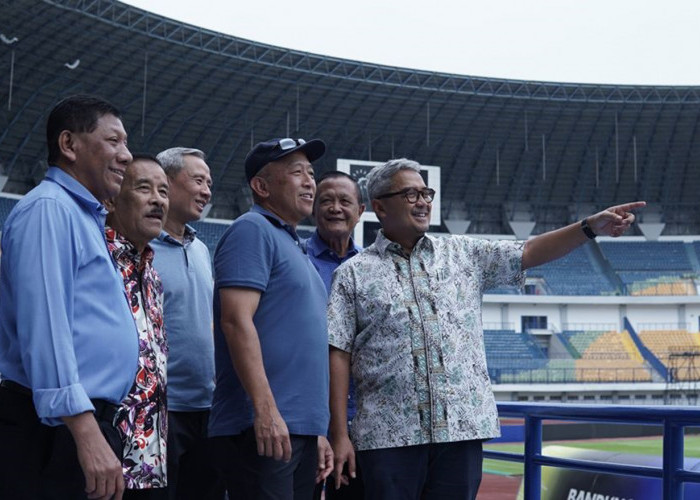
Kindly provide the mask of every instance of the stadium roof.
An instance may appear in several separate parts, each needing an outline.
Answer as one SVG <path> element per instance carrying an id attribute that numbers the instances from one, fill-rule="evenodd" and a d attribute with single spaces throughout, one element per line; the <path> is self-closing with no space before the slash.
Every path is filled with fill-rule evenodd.
<path id="1" fill-rule="evenodd" d="M 46 115 L 53 104 L 68 94 L 84 92 L 102 95 L 123 109 L 131 150 L 156 152 L 175 145 L 196 147 L 206 151 L 215 183 L 212 216 L 233 217 L 246 208 L 249 201 L 243 175 L 243 158 L 253 143 L 271 137 L 321 137 L 328 143 L 328 154 L 316 164 L 319 170 L 333 169 L 337 158 L 379 161 L 402 155 L 442 169 L 442 217 L 472 219 L 472 232 L 508 232 L 503 214 L 516 205 L 528 206 L 538 224 L 535 233 L 568 222 L 583 210 L 641 198 L 661 206 L 665 223 L 675 224 L 675 232 L 696 232 L 700 224 L 696 198 L 700 188 L 700 172 L 693 161 L 700 156 L 700 87 L 585 85 L 491 79 L 411 70 L 321 56 L 253 42 L 174 21 L 119 2 L 103 0 L 0 0 L 2 23 L 0 98 L 0 162 L 9 180 L 5 192 L 27 192 L 43 175 L 46 154 L 44 132 Z"/>

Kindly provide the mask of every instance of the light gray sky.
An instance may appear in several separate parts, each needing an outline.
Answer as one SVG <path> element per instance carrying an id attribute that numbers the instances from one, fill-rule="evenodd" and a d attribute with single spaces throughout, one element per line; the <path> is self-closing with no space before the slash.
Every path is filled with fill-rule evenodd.
<path id="1" fill-rule="evenodd" d="M 248 1 L 214 0 L 125 0 L 130 4 L 178 20 L 228 34 L 270 44 L 321 54 L 389 65 L 476 76 L 567 82 L 666 85 L 700 85 L 700 2 L 693 0 L 347 0 Z"/>

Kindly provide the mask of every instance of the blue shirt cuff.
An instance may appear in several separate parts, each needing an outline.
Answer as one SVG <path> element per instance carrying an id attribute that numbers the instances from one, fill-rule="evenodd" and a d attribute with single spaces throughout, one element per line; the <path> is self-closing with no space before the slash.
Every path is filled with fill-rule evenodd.
<path id="1" fill-rule="evenodd" d="M 33 399 L 37 413 L 43 423 L 47 425 L 54 426 L 63 424 L 61 417 L 77 415 L 89 411 L 94 411 L 94 407 L 83 387 L 81 384 L 74 384 L 66 387 L 54 389 L 37 389 L 33 390 Z"/>

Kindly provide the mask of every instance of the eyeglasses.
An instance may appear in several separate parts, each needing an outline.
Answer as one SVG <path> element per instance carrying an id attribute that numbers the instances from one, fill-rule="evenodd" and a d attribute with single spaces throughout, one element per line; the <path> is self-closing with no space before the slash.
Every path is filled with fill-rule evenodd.
<path id="1" fill-rule="evenodd" d="M 376 199 L 381 199 L 391 197 L 398 195 L 403 195 L 407 202 L 412 204 L 417 202 L 420 194 L 422 196 L 426 203 L 431 203 L 433 200 L 436 192 L 434 189 L 428 188 L 422 190 L 418 190 L 414 188 L 406 188 L 397 192 L 387 193 L 376 197 Z"/>
<path id="2" fill-rule="evenodd" d="M 307 142 L 301 138 L 297 139 L 287 138 L 283 138 L 278 141 L 278 144 L 281 150 L 285 151 L 286 150 L 294 148 L 303 145 Z"/>

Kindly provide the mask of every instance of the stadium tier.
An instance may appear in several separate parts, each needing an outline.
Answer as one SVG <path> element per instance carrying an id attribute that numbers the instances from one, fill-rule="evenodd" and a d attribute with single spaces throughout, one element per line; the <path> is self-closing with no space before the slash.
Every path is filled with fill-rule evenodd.
<path id="1" fill-rule="evenodd" d="M 180 144 L 205 150 L 214 181 L 211 217 L 232 219 L 248 207 L 242 160 L 253 142 L 270 137 L 321 137 L 329 144 L 326 156 L 316 164 L 318 171 L 335 169 L 337 159 L 378 160 L 404 156 L 442 168 L 442 218 L 471 220 L 470 233 L 508 234 L 512 203 L 524 204 L 538 234 L 618 202 L 642 199 L 656 205 L 666 226 L 664 234 L 700 234 L 700 215 L 696 209 L 700 174 L 693 161 L 700 156 L 699 88 L 570 84 L 522 81 L 446 74 L 377 65 L 290 50 L 238 38 L 172 20 L 114 1 L 38 0 L 2 1 L 3 33 L 12 43 L 0 45 L 1 84 L 0 91 L 0 165 L 8 179 L 3 192 L 25 193 L 40 179 L 47 164 L 43 130 L 47 111 L 64 95 L 83 91 L 103 95 L 122 108 L 132 150 L 156 152 Z M 615 286 L 600 280 L 603 290 Z"/>

